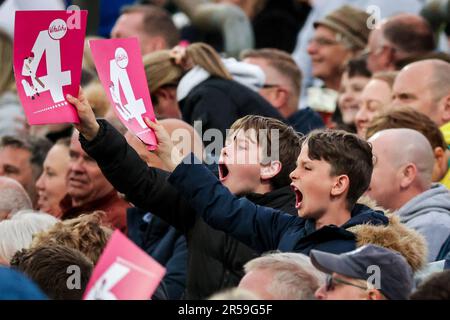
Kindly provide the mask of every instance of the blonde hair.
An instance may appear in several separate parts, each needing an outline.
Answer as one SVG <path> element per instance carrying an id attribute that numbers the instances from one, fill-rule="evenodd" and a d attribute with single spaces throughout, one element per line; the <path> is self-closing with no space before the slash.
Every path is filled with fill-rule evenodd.
<path id="1" fill-rule="evenodd" d="M 100 117 L 101 118 L 105 117 L 108 112 L 110 108 L 110 103 L 103 87 L 99 81 L 91 81 L 83 90 L 85 96 L 92 106 L 93 111 L 96 117 Z"/>
<path id="2" fill-rule="evenodd" d="M 31 244 L 34 235 L 50 228 L 58 222 L 58 219 L 48 214 L 29 210 L 18 211 L 10 220 L 4 220 L 0 222 L 0 260 L 8 261 L 9 262 L 13 255 L 19 250 L 28 248 Z"/>
<path id="3" fill-rule="evenodd" d="M 11 38 L 4 31 L 0 29 L 0 95 L 7 91 L 15 89 L 15 83 L 13 69 L 13 43 Z"/>
<path id="4" fill-rule="evenodd" d="M 44 232 L 39 233 L 35 236 L 31 245 L 32 248 L 48 245 L 63 245 L 78 250 L 84 254 L 95 264 L 96 264 L 112 233 L 112 229 L 105 227 L 101 225 L 102 217 L 106 214 L 102 211 L 94 211 L 93 213 L 80 215 L 79 217 L 62 221 L 56 224 L 51 228 Z"/>
<path id="5" fill-rule="evenodd" d="M 103 37 L 90 35 L 86 37 L 84 42 L 83 57 L 82 64 L 83 68 L 96 74 L 96 69 L 92 54 L 92 52 L 89 46 L 89 41 L 92 40 L 97 40 L 104 39 Z"/>
<path id="6" fill-rule="evenodd" d="M 204 43 L 193 43 L 187 47 L 184 59 L 189 62 L 187 67 L 179 63 L 177 64 L 171 53 L 171 50 L 162 50 L 150 53 L 143 58 L 143 61 L 149 89 L 151 93 L 153 93 L 160 88 L 167 85 L 177 85 L 179 81 L 188 69 L 193 66 L 200 66 L 213 76 L 225 79 L 231 80 L 232 77 L 225 67 L 218 53 L 210 46 Z"/>

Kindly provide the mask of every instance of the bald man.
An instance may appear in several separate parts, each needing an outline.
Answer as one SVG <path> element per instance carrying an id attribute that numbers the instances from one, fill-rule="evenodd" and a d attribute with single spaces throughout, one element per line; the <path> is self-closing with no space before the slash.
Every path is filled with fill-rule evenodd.
<path id="1" fill-rule="evenodd" d="M 426 138 L 420 132 L 410 129 L 389 129 L 380 131 L 371 137 L 368 142 L 372 143 L 374 159 L 374 168 L 370 185 L 367 194 L 384 208 L 394 211 L 400 217 L 400 221 L 423 235 L 427 241 L 428 247 L 428 258 L 430 262 L 436 259 L 444 243 L 450 234 L 450 193 L 442 184 L 432 184 L 431 180 L 434 163 L 434 157 L 432 147 Z"/>
<path id="2" fill-rule="evenodd" d="M 21 210 L 32 209 L 32 204 L 30 198 L 25 190 L 20 183 L 13 179 L 6 177 L 0 176 L 0 221 L 6 219 L 15 213 Z"/>
<path id="3" fill-rule="evenodd" d="M 420 16 L 406 13 L 396 15 L 382 21 L 377 26 L 370 34 L 366 51 L 368 55 L 367 62 L 369 70 L 373 73 L 383 71 L 391 71 L 398 70 L 403 61 L 424 56 L 433 52 L 435 45 L 434 36 L 431 28 L 426 20 Z"/>
<path id="4" fill-rule="evenodd" d="M 395 80 L 393 88 L 393 105 L 407 105 L 429 117 L 440 127 L 450 122 L 450 63 L 434 59 L 430 59 L 416 62 L 408 65 L 400 71 Z"/>

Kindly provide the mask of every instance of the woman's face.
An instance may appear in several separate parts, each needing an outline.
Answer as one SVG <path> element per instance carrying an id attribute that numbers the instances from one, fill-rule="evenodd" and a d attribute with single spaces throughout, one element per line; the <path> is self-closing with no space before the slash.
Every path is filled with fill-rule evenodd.
<path id="1" fill-rule="evenodd" d="M 355 118 L 355 122 L 357 130 L 357 134 L 361 137 L 365 139 L 367 129 L 369 125 L 373 118 L 382 113 L 385 109 L 392 101 L 392 90 L 388 83 L 382 80 L 376 79 L 371 79 L 365 87 L 360 97 L 361 102 L 360 104 L 360 108 Z"/>
<path id="2" fill-rule="evenodd" d="M 359 110 L 360 102 L 360 97 L 363 90 L 366 85 L 370 80 L 370 78 L 358 75 L 357 76 L 349 77 L 347 72 L 345 72 L 342 77 L 341 84 L 340 93 L 338 103 L 342 116 L 343 122 L 349 125 L 354 124 L 356 115 Z"/>
<path id="3" fill-rule="evenodd" d="M 61 216 L 60 202 L 65 196 L 67 192 L 66 179 L 70 159 L 69 154 L 69 148 L 63 145 L 55 145 L 49 151 L 44 162 L 43 172 L 37 181 L 36 186 L 38 193 L 38 209 L 42 211 L 53 215 L 57 217 Z"/>

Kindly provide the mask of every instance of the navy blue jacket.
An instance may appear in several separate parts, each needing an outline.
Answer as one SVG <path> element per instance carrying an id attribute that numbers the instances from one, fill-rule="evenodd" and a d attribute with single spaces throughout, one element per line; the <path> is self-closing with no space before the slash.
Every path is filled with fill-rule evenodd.
<path id="1" fill-rule="evenodd" d="M 301 133 L 305 135 L 311 131 L 315 129 L 324 128 L 325 126 L 324 122 L 320 115 L 309 107 L 305 108 L 297 111 L 293 114 L 287 119 L 288 124 L 292 126 L 296 131 Z"/>
<path id="2" fill-rule="evenodd" d="M 171 300 L 178 300 L 182 298 L 185 289 L 186 281 L 187 257 L 188 254 L 187 249 L 186 240 L 183 234 L 158 217 L 148 213 L 146 216 L 146 211 L 135 207 L 127 209 L 127 215 L 128 237 L 148 254 L 166 268 L 166 273 L 162 281 L 165 286 L 168 298 Z M 149 221 L 144 220 L 144 215 Z"/>
<path id="3" fill-rule="evenodd" d="M 375 211 L 363 205 L 357 204 L 351 212 L 352 217 L 349 221 L 340 227 L 329 225 L 316 230 L 314 221 L 302 219 L 271 208 L 259 206 L 244 198 L 238 198 L 228 191 L 204 165 L 192 165 L 181 163 L 170 176 L 168 181 L 182 194 L 188 199 L 192 207 L 203 216 L 204 220 L 212 227 L 227 233 L 259 252 L 274 250 L 298 252 L 309 255 L 310 249 L 315 249 L 335 253 L 347 252 L 356 249 L 356 242 L 355 235 L 346 229 L 355 225 L 370 223 L 375 225 L 388 224 L 388 218 L 380 211 Z M 192 153 L 186 159 L 193 163 L 195 157 Z"/>
<path id="4" fill-rule="evenodd" d="M 185 235 L 188 247 L 188 259 L 186 291 L 185 299 L 203 299 L 223 289 L 237 286 L 244 273 L 243 268 L 246 262 L 258 256 L 255 251 L 224 232 L 211 228 L 189 204 L 182 193 L 178 192 L 167 180 L 169 173 L 155 168 L 149 167 L 127 143 L 122 135 L 104 120 L 98 120 L 100 127 L 99 134 L 91 141 L 86 141 L 80 134 L 80 141 L 83 148 L 92 158 L 96 160 L 104 175 L 118 191 L 124 193 L 129 201 L 138 207 L 159 217 Z M 258 204 L 278 209 L 286 213 L 296 214 L 295 203 L 295 194 L 286 186 L 262 195 L 250 194 L 245 196 L 251 201 Z"/>

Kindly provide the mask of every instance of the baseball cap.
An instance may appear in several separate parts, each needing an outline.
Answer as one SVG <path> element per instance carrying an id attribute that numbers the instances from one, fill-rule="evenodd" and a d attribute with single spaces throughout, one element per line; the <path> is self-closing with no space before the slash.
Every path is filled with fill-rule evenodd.
<path id="1" fill-rule="evenodd" d="M 374 245 L 369 244 L 352 251 L 345 253 L 339 255 L 315 250 L 311 250 L 310 256 L 312 264 L 319 270 L 329 274 L 334 272 L 351 278 L 365 280 L 366 282 L 370 278 L 375 275 L 376 270 L 379 270 L 379 289 L 389 300 L 407 300 L 413 288 L 413 273 L 411 267 L 403 256 L 399 253 L 395 251 Z"/>

